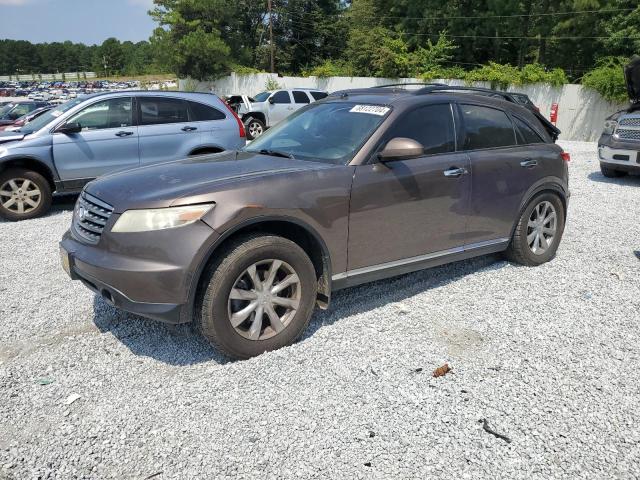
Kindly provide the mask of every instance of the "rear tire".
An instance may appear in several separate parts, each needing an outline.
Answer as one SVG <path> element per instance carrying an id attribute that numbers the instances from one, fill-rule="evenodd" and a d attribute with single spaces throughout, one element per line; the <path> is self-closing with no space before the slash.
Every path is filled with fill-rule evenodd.
<path id="1" fill-rule="evenodd" d="M 600 164 L 600 168 L 601 172 L 605 177 L 610 178 L 618 178 L 626 175 L 628 173 L 623 171 L 622 171 L 603 166 L 605 165 Z"/>
<path id="2" fill-rule="evenodd" d="M 217 260 L 205 270 L 203 286 L 199 294 L 194 324 L 209 342 L 232 358 L 245 359 L 294 343 L 306 329 L 314 309 L 317 289 L 317 281 L 313 264 L 303 249 L 289 239 L 267 234 L 254 234 L 238 238 L 216 255 Z M 275 293 L 275 289 L 285 284 L 289 285 Z"/>
<path id="3" fill-rule="evenodd" d="M 508 260 L 527 266 L 538 266 L 551 260 L 555 255 L 563 234 L 565 223 L 565 212 L 562 200 L 554 193 L 542 193 L 531 200 L 520 216 L 508 248 L 505 253 Z"/>
<path id="4" fill-rule="evenodd" d="M 252 140 L 258 137 L 263 134 L 266 129 L 265 123 L 258 119 L 253 118 L 245 124 L 246 135 L 248 140 Z"/>
<path id="5" fill-rule="evenodd" d="M 51 188 L 48 181 L 40 174 L 34 171 L 18 168 L 11 168 L 0 173 L 0 217 L 10 221 L 18 221 L 38 217 L 44 214 L 50 209 L 52 198 Z"/>

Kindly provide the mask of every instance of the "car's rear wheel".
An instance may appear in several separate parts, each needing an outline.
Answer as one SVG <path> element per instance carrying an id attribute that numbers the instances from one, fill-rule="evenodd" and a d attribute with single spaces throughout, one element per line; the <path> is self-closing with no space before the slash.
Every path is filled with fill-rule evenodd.
<path id="1" fill-rule="evenodd" d="M 50 186 L 47 180 L 40 174 L 36 172 L 24 169 L 12 168 L 0 173 L 0 216 L 8 220 L 13 221 L 28 219 L 40 216 L 47 212 L 51 205 L 52 195 Z"/>
<path id="2" fill-rule="evenodd" d="M 605 165 L 600 164 L 601 173 L 606 177 L 609 178 L 616 178 L 624 176 L 628 173 L 627 172 L 619 170 L 604 166 Z"/>
<path id="3" fill-rule="evenodd" d="M 555 255 L 564 231 L 565 213 L 563 203 L 557 195 L 552 193 L 544 193 L 535 197 L 527 206 L 522 213 L 516 226 L 506 254 L 509 260 L 528 266 L 536 266 L 551 260 Z"/>
<path id="4" fill-rule="evenodd" d="M 317 282 L 313 265 L 306 253 L 295 243 L 281 237 L 263 234 L 242 237 L 230 244 L 220 255 L 219 259 L 207 269 L 194 322 L 203 335 L 214 345 L 231 357 L 244 359 L 291 344 L 303 333 L 311 317 L 316 299 Z"/>
<path id="5" fill-rule="evenodd" d="M 266 128 L 263 121 L 253 118 L 246 124 L 246 132 L 248 140 L 252 140 L 263 134 Z"/>

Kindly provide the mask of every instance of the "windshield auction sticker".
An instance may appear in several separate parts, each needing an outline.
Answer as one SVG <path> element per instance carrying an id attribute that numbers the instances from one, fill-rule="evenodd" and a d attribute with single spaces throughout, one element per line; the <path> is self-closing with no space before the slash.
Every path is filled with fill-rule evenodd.
<path id="1" fill-rule="evenodd" d="M 357 113 L 363 113 L 381 116 L 383 116 L 390 110 L 388 107 L 371 105 L 357 105 L 352 108 L 348 112 Z"/>

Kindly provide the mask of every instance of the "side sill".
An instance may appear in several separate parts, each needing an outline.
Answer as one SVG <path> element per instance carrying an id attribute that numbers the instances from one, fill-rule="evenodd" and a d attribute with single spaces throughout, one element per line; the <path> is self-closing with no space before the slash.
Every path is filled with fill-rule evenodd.
<path id="1" fill-rule="evenodd" d="M 469 259 L 474 257 L 497 253 L 503 251 L 508 247 L 509 239 L 505 238 L 486 242 L 482 242 L 452 249 L 386 263 L 349 271 L 334 275 L 332 279 L 332 290 L 334 291 L 405 274 L 450 263 Z"/>

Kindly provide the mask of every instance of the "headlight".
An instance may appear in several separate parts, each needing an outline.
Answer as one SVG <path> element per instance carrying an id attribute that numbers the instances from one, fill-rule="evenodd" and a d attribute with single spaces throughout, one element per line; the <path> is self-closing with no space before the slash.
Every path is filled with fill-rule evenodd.
<path id="1" fill-rule="evenodd" d="M 604 128 L 603 133 L 605 134 L 612 135 L 615 130 L 618 124 L 618 122 L 614 120 L 606 120 L 604 124 Z"/>
<path id="2" fill-rule="evenodd" d="M 198 205 L 142 210 L 128 210 L 123 213 L 112 228 L 112 232 L 141 232 L 165 229 L 178 227 L 194 223 L 214 207 L 214 204 L 204 204 Z"/>

